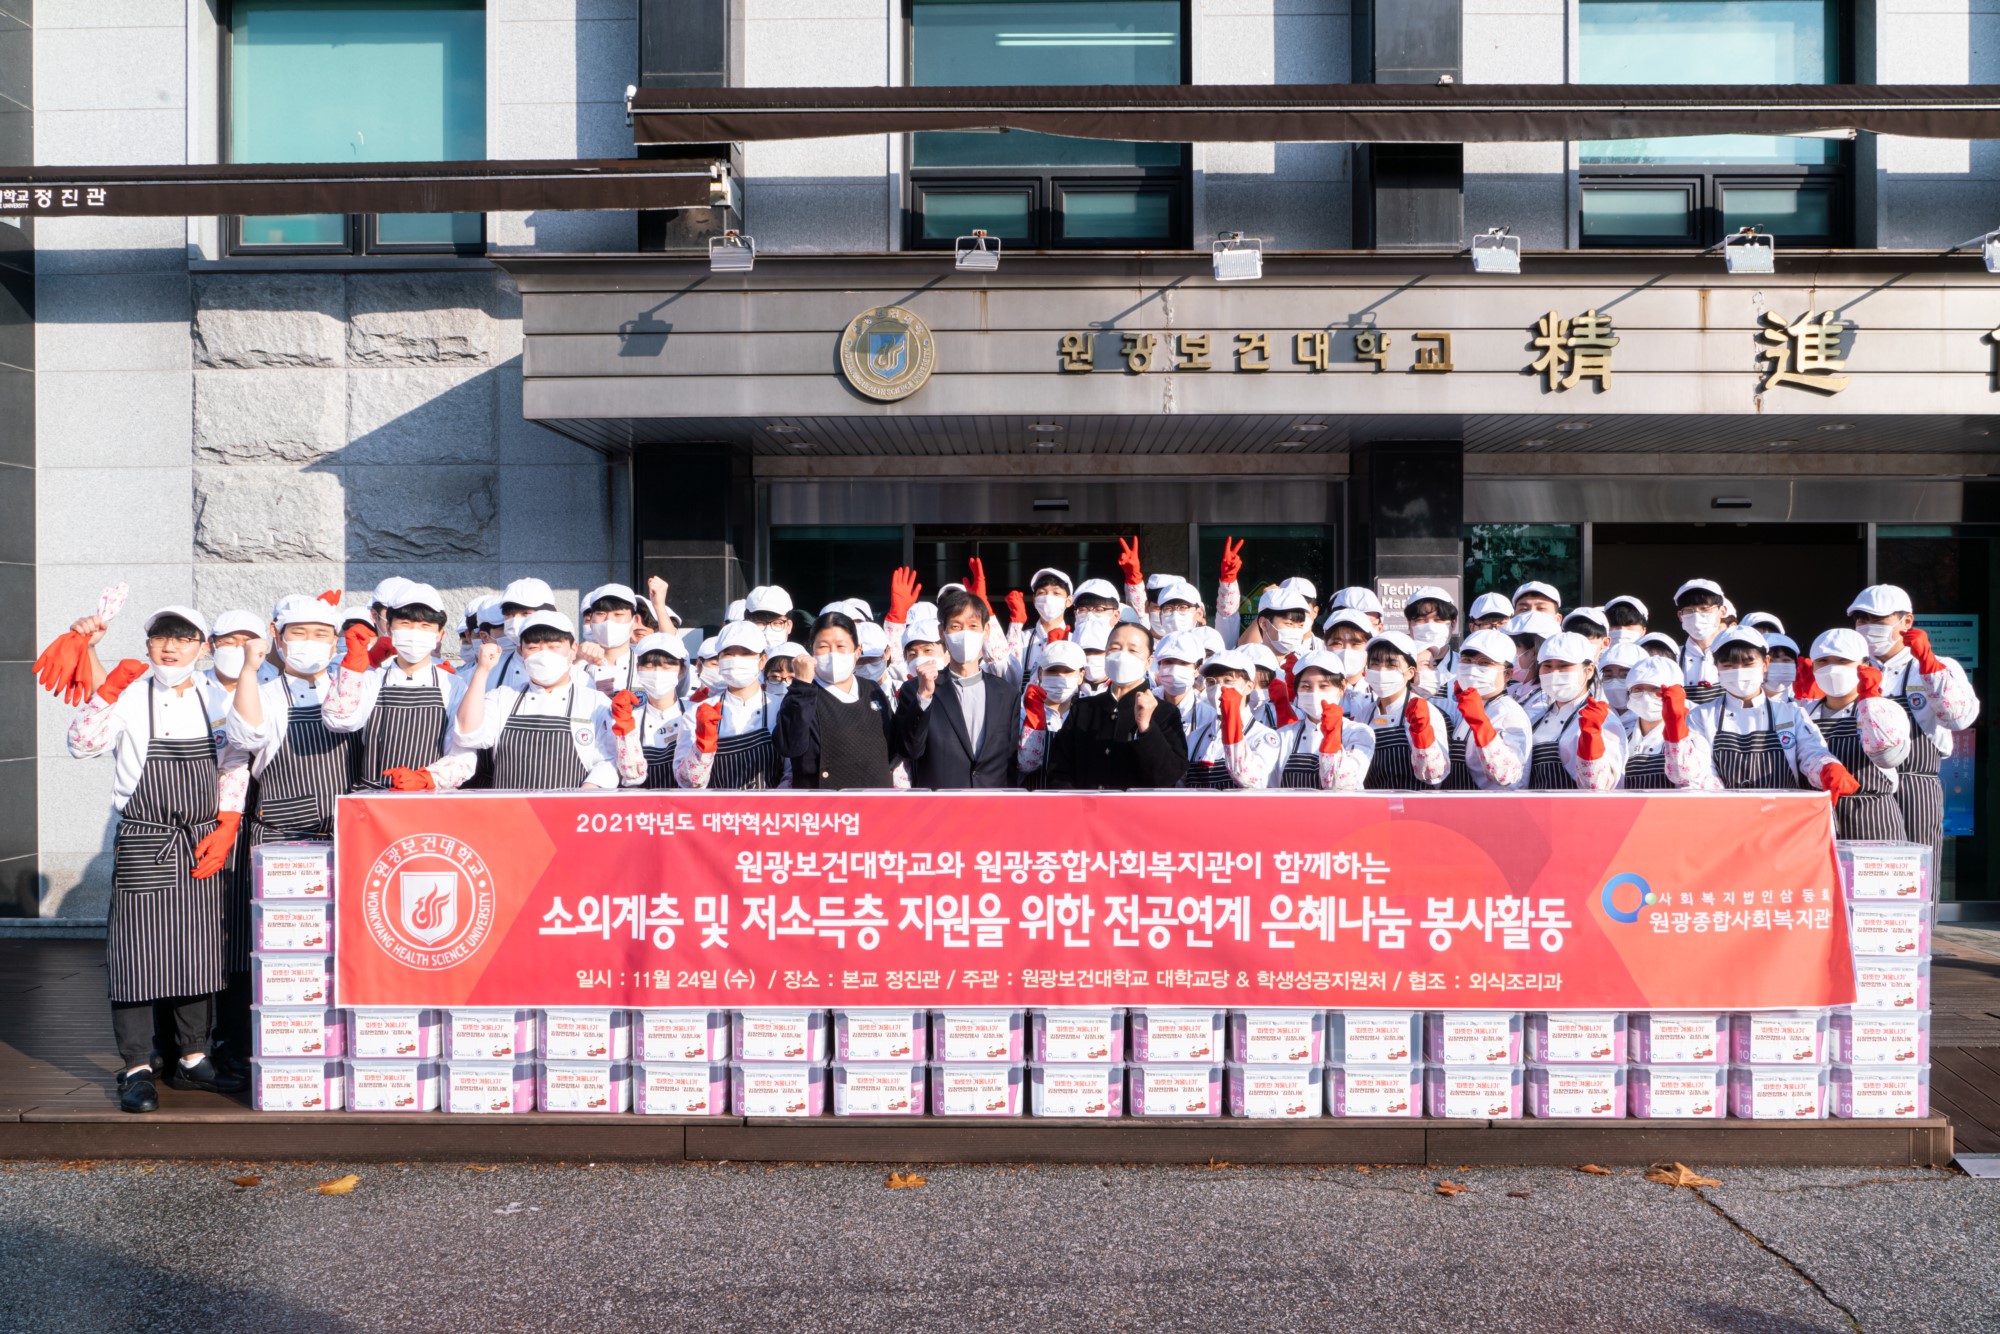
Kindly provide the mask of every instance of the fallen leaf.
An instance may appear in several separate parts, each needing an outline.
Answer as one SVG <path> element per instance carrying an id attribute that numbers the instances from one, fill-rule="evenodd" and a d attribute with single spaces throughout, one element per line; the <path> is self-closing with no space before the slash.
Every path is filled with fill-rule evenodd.
<path id="1" fill-rule="evenodd" d="M 1578 1171 L 1586 1174 L 1604 1176 L 1614 1175 L 1613 1171 L 1600 1165 L 1587 1163 L 1578 1167 Z"/>
<path id="2" fill-rule="evenodd" d="M 315 1187 L 315 1192 L 322 1195 L 335 1196 L 350 1193 L 358 1186 L 360 1179 L 359 1175 L 350 1174 L 340 1178 L 322 1183 Z"/>
<path id="3" fill-rule="evenodd" d="M 1231 1163 L 1226 1160 L 1219 1161 L 1211 1157 L 1208 1161 L 1206 1170 L 1221 1170 L 1231 1167 Z"/>
<path id="4" fill-rule="evenodd" d="M 1510 1198 L 1524 1199 L 1529 1198 L 1531 1191 L 1527 1190 L 1506 1192 Z"/>
<path id="5" fill-rule="evenodd" d="M 465 1166 L 465 1170 L 469 1171 L 486 1173 L 495 1172 L 501 1169 L 496 1165 L 485 1165 L 469 1164 Z"/>
<path id="6" fill-rule="evenodd" d="M 1719 1180 L 1698 1175 L 1684 1164 L 1676 1162 L 1669 1164 L 1657 1164 L 1645 1173 L 1645 1180 L 1677 1188 L 1713 1187 L 1721 1184 Z"/>
<path id="7" fill-rule="evenodd" d="M 230 1178 L 232 1184 L 240 1188 L 251 1188 L 260 1185 L 263 1179 L 261 1175 L 248 1175 Z"/>
<path id="8" fill-rule="evenodd" d="M 891 1172 L 884 1183 L 890 1189 L 903 1189 L 927 1186 L 927 1177 L 913 1173 Z"/>
<path id="9" fill-rule="evenodd" d="M 1468 1190 L 1468 1186 L 1448 1181 L 1437 1183 L 1434 1193 L 1448 1198 L 1453 1197 Z"/>

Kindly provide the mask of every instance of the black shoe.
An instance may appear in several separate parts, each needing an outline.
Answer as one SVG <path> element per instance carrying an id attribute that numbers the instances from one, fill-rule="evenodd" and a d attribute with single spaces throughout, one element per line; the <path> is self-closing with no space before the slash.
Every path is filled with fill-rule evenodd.
<path id="1" fill-rule="evenodd" d="M 219 1071 L 205 1054 L 193 1067 L 177 1061 L 168 1077 L 168 1085 L 175 1090 L 195 1090 L 222 1093 L 240 1092 L 247 1087 L 247 1081 L 240 1076 L 232 1076 Z"/>
<path id="2" fill-rule="evenodd" d="M 150 1113 L 158 1109 L 159 1104 L 153 1072 L 149 1069 L 120 1073 L 118 1077 L 119 1103 L 122 1111 L 135 1114 Z"/>
<path id="3" fill-rule="evenodd" d="M 149 1065 L 154 1079 L 156 1080 L 166 1077 L 168 1066 L 168 1059 L 156 1048 L 149 1053 Z"/>
<path id="4" fill-rule="evenodd" d="M 211 1060 L 222 1082 L 218 1086 L 227 1091 L 231 1091 L 229 1085 L 232 1080 L 238 1088 L 247 1088 L 251 1070 L 250 1062 L 233 1047 L 219 1049 L 211 1053 Z"/>

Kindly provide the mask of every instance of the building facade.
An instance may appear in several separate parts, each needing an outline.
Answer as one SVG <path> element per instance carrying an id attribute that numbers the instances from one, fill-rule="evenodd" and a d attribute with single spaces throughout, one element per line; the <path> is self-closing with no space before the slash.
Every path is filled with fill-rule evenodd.
<path id="1" fill-rule="evenodd" d="M 0 229 L 0 383 L 6 390 L 0 605 L 0 911 L 39 918 L 101 919 L 109 889 L 109 774 L 64 755 L 65 708 L 35 691 L 27 662 L 110 582 L 129 581 L 133 607 L 267 608 L 276 597 L 418 572 L 457 599 L 535 573 L 565 592 L 661 573 L 683 615 L 712 625 L 751 582 L 782 581 L 808 606 L 851 591 L 883 603 L 892 566 L 914 563 L 934 587 L 978 554 L 1008 587 L 1042 564 L 1107 575 L 1118 536 L 1139 533 L 1148 565 L 1212 584 L 1223 535 L 1243 536 L 1249 582 L 1304 571 L 1322 583 L 1456 579 L 1466 595 L 1543 576 L 1578 604 L 1636 592 L 1670 631 L 1673 583 L 1705 574 L 1806 637 L 1831 624 L 1862 582 L 1902 582 L 1981 686 L 1996 613 L 2000 289 L 1975 241 L 2000 224 L 2000 156 L 1993 143 L 1834 135 L 1447 145 L 1128 143 L 1018 133 L 936 132 L 748 143 L 729 149 L 731 203 L 711 210 L 139 219 L 40 216 Z M 625 89 L 916 85 L 1778 83 L 1996 84 L 2000 10 L 1981 0 L 437 0 L 0 0 L 0 155 L 40 166 L 632 157 Z M 1996 897 L 1986 849 L 2000 812 L 1976 736 L 1953 800 L 1947 891 L 1967 906 Z M 1731 275 L 1713 245 L 1746 224 L 1775 238 L 1774 273 Z M 1237 231 L 1262 243 L 1260 279 L 1217 283 L 1210 239 Z M 1465 248 L 1492 227 L 1521 238 L 1520 274 L 1475 273 Z M 730 226 L 755 238 L 754 268 L 714 271 L 705 244 Z M 952 246 L 977 228 L 1001 240 L 997 269 L 955 269 Z M 136 615 L 113 630 L 112 654 L 137 651 Z"/>

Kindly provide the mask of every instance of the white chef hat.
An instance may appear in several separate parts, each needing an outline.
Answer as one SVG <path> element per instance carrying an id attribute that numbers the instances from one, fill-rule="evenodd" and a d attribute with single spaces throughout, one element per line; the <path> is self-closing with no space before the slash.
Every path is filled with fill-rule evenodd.
<path id="1" fill-rule="evenodd" d="M 1560 593 L 1553 585 L 1546 582 L 1530 580 L 1519 585 L 1513 593 L 1512 601 L 1516 603 L 1525 595 L 1535 595 L 1547 598 L 1559 607 L 1563 604 Z"/>
<path id="2" fill-rule="evenodd" d="M 1280 585 L 1266 586 L 1258 596 L 1257 613 L 1300 611 L 1308 611 L 1308 600 L 1304 594 L 1292 589 L 1287 589 Z"/>
<path id="3" fill-rule="evenodd" d="M 1329 636 L 1338 625 L 1351 625 L 1371 637 L 1376 633 L 1373 623 L 1361 609 L 1342 607 L 1334 609 L 1324 620 L 1321 628 L 1323 634 Z"/>
<path id="4" fill-rule="evenodd" d="M 1160 643 L 1155 655 L 1157 660 L 1182 662 L 1194 664 L 1201 663 L 1208 655 L 1206 643 L 1200 635 L 1192 631 L 1183 631 L 1167 635 Z"/>
<path id="5" fill-rule="evenodd" d="M 579 605 L 580 611 L 588 611 L 599 599 L 612 598 L 636 607 L 641 599 L 628 585 L 613 582 L 601 585 L 591 590 L 584 595 Z"/>
<path id="6" fill-rule="evenodd" d="M 1333 606 L 1341 608 L 1351 608 L 1376 616 L 1384 615 L 1384 607 L 1379 597 L 1371 590 L 1362 586 L 1350 586 L 1341 589 L 1334 595 Z"/>
<path id="7" fill-rule="evenodd" d="M 717 636 L 709 636 L 702 639 L 694 655 L 697 660 L 704 661 L 715 658 L 719 650 L 719 641 Z"/>
<path id="8" fill-rule="evenodd" d="M 858 623 L 872 622 L 874 618 L 872 607 L 866 600 L 858 597 L 847 599 L 847 614 Z"/>
<path id="9" fill-rule="evenodd" d="M 1415 642 L 1408 635 L 1398 631 L 1388 630 L 1374 636 L 1365 647 L 1370 652 L 1379 645 L 1392 647 L 1415 663 L 1420 651 Z"/>
<path id="10" fill-rule="evenodd" d="M 1198 607 L 1205 606 L 1201 593 L 1191 584 L 1183 580 L 1176 579 L 1162 586 L 1155 595 L 1155 600 L 1163 607 L 1170 603 L 1181 602 Z"/>
<path id="11" fill-rule="evenodd" d="M 744 616 L 771 612 L 781 616 L 789 615 L 793 609 L 793 602 L 788 592 L 780 586 L 769 585 L 752 588 L 744 599 Z"/>
<path id="12" fill-rule="evenodd" d="M 1456 599 L 1447 590 L 1439 586 L 1426 585 L 1418 587 L 1409 593 L 1405 600 L 1405 607 L 1421 601 L 1434 601 L 1443 604 L 1448 611 L 1455 614 L 1457 610 Z"/>
<path id="13" fill-rule="evenodd" d="M 857 623 L 857 656 L 862 659 L 882 658 L 888 652 L 888 637 L 883 627 L 871 621 L 862 621 Z"/>
<path id="14" fill-rule="evenodd" d="M 1734 619 L 1738 618 L 1738 612 L 1733 602 L 1725 596 L 1722 606 L 1722 617 L 1730 619 Z"/>
<path id="15" fill-rule="evenodd" d="M 1250 661 L 1255 667 L 1275 672 L 1281 668 L 1281 661 L 1270 648 L 1260 643 L 1239 645 L 1235 651 Z"/>
<path id="16" fill-rule="evenodd" d="M 1768 648 L 1772 650 L 1783 648 L 1797 655 L 1800 651 L 1798 644 L 1789 636 L 1781 632 L 1771 631 L 1764 633 Z"/>
<path id="17" fill-rule="evenodd" d="M 499 628 L 504 626 L 505 616 L 502 607 L 502 600 L 499 595 L 489 595 L 481 604 L 477 612 L 476 625 L 481 628 Z"/>
<path id="18" fill-rule="evenodd" d="M 1650 621 L 1650 614 L 1645 604 L 1639 598 L 1629 595 L 1619 595 L 1608 600 L 1603 607 L 1603 611 L 1608 615 L 1614 606 L 1623 605 L 1631 607 L 1643 621 Z"/>
<path id="19" fill-rule="evenodd" d="M 1688 593 L 1697 591 L 1709 593 L 1720 599 L 1724 598 L 1723 590 L 1717 582 L 1704 578 L 1695 578 L 1685 582 L 1676 590 L 1675 597 L 1676 604 Z"/>
<path id="20" fill-rule="evenodd" d="M 1188 632 L 1200 637 L 1207 653 L 1212 654 L 1224 651 L 1228 646 L 1223 640 L 1218 630 L 1211 626 L 1197 626 Z"/>
<path id="21" fill-rule="evenodd" d="M 388 608 L 400 605 L 398 600 L 402 589 L 409 581 L 401 576 L 391 575 L 378 582 L 371 597 L 371 605 Z"/>
<path id="22" fill-rule="evenodd" d="M 907 615 L 907 622 L 912 623 L 919 621 L 937 621 L 937 608 L 935 602 L 925 601 L 920 601 L 911 605 Z"/>
<path id="23" fill-rule="evenodd" d="M 793 641 L 785 641 L 766 650 L 769 658 L 773 659 L 805 657 L 812 656 L 805 647 Z"/>
<path id="24" fill-rule="evenodd" d="M 636 659 L 642 659 L 648 654 L 654 652 L 664 653 L 678 662 L 684 662 L 689 654 L 684 641 L 680 636 L 670 633 L 661 632 L 648 635 L 638 641 L 633 649 Z"/>
<path id="25" fill-rule="evenodd" d="M 1824 656 L 1859 663 L 1869 661 L 1870 653 L 1866 640 L 1856 631 L 1850 628 L 1834 628 L 1824 632 L 1813 641 L 1809 657 L 1816 662 Z"/>
<path id="26" fill-rule="evenodd" d="M 241 609 L 231 609 L 218 614 L 210 629 L 209 638 L 216 638 L 233 633 L 244 632 L 260 637 L 267 633 L 268 622 L 254 612 Z"/>
<path id="27" fill-rule="evenodd" d="M 574 639 L 576 635 L 574 623 L 567 616 L 560 612 L 544 610 L 530 614 L 522 626 L 521 635 L 524 639 L 529 631 L 539 628 L 553 629 Z"/>
<path id="28" fill-rule="evenodd" d="M 1469 619 L 1474 620 L 1483 619 L 1490 616 L 1510 617 L 1514 614 L 1512 601 L 1504 595 L 1496 592 L 1485 592 L 1476 597 L 1469 611 Z"/>
<path id="29" fill-rule="evenodd" d="M 1084 650 L 1068 640 L 1053 641 L 1043 647 L 1040 666 L 1045 670 L 1051 667 L 1064 668 L 1080 672 L 1084 670 L 1086 663 Z"/>
<path id="30" fill-rule="evenodd" d="M 1627 687 L 1648 686 L 1658 689 L 1684 685 L 1684 675 L 1678 664 L 1669 659 L 1648 655 L 1644 660 L 1632 666 L 1626 678 Z"/>
<path id="31" fill-rule="evenodd" d="M 1513 663 L 1519 651 L 1513 639 L 1502 629 L 1488 628 L 1470 634 L 1459 647 L 1461 655 L 1468 652 L 1476 653 L 1502 666 Z"/>
<path id="32" fill-rule="evenodd" d="M 1614 644 L 1603 650 L 1597 659 L 1600 667 L 1607 668 L 1615 667 L 1629 669 L 1651 656 L 1634 642 L 1623 642 Z"/>
<path id="33" fill-rule="evenodd" d="M 1570 632 L 1561 632 L 1544 639 L 1537 652 L 1537 661 L 1587 664 L 1595 661 L 1595 648 L 1584 636 Z"/>
<path id="34" fill-rule="evenodd" d="M 1637 642 L 1642 648 L 1655 645 L 1665 648 L 1669 654 L 1677 659 L 1682 648 L 1672 637 L 1662 632 L 1655 631 L 1642 636 Z"/>
<path id="35" fill-rule="evenodd" d="M 1146 577 L 1144 587 L 1150 593 L 1156 592 L 1160 588 L 1168 584 L 1179 581 L 1179 576 L 1161 573 L 1155 573 Z"/>
<path id="36" fill-rule="evenodd" d="M 446 602 L 434 586 L 413 581 L 404 581 L 402 586 L 397 592 L 397 600 L 388 607 L 393 612 L 415 607 L 436 611 L 442 614 Z"/>
<path id="37" fill-rule="evenodd" d="M 1035 571 L 1027 584 L 1030 592 L 1045 581 L 1045 576 L 1061 583 L 1066 592 L 1074 592 L 1074 584 L 1069 574 L 1051 567 L 1045 567 Z"/>
<path id="38" fill-rule="evenodd" d="M 1562 619 L 1563 625 L 1566 629 L 1572 621 L 1581 620 L 1588 622 L 1602 634 L 1608 635 L 1610 630 L 1609 622 L 1602 609 L 1589 606 L 1579 606 L 1565 613 Z"/>
<path id="39" fill-rule="evenodd" d="M 339 613 L 339 628 L 343 629 L 354 624 L 373 625 L 373 614 L 371 608 L 362 606 L 344 608 Z"/>
<path id="40" fill-rule="evenodd" d="M 1235 671 L 1254 678 L 1255 669 L 1251 660 L 1240 650 L 1227 649 L 1209 656 L 1202 664 L 1202 670 L 1204 674 L 1211 671 Z"/>
<path id="41" fill-rule="evenodd" d="M 1784 633 L 1784 626 L 1780 618 L 1771 613 L 1760 611 L 1754 611 L 1741 618 L 1741 624 L 1764 631 L 1768 634 L 1772 632 Z"/>
<path id="42" fill-rule="evenodd" d="M 1877 584 L 1863 589 L 1850 604 L 1847 609 L 1848 614 L 1860 613 L 1872 616 L 1881 616 L 1900 613 L 1913 613 L 1913 605 L 1908 593 L 1897 585 Z"/>
<path id="43" fill-rule="evenodd" d="M 1301 674 L 1309 668 L 1325 672 L 1337 680 L 1344 680 L 1347 675 L 1342 663 L 1342 654 L 1322 649 L 1313 652 L 1300 659 L 1296 664 L 1296 673 Z"/>
<path id="44" fill-rule="evenodd" d="M 1108 580 L 1096 578 L 1086 580 L 1075 588 L 1074 598 L 1079 599 L 1087 597 L 1097 598 L 1117 603 L 1122 601 L 1118 592 Z"/>
<path id="45" fill-rule="evenodd" d="M 918 619 L 914 617 L 906 624 L 903 636 L 903 645 L 906 650 L 911 644 L 924 643 L 943 644 L 942 633 L 938 622 L 934 615 L 928 618 Z"/>
<path id="46" fill-rule="evenodd" d="M 273 621 L 280 630 L 295 624 L 321 625 L 338 629 L 339 612 L 317 597 L 306 594 L 291 594 L 281 599 L 274 613 Z"/>
<path id="47" fill-rule="evenodd" d="M 1074 631 L 1073 640 L 1085 654 L 1105 652 L 1111 627 L 1105 625 L 1100 617 L 1093 617 Z"/>
<path id="48" fill-rule="evenodd" d="M 1292 576 L 1280 581 L 1278 586 L 1290 592 L 1296 592 L 1303 596 L 1309 604 L 1317 601 L 1317 593 L 1315 585 L 1311 580 L 1301 576 Z"/>
<path id="49" fill-rule="evenodd" d="M 157 623 L 166 618 L 175 617 L 188 622 L 205 638 L 209 638 L 209 624 L 199 611 L 191 607 L 180 605 L 170 605 L 158 609 L 147 618 L 145 625 L 145 633 L 150 637 Z"/>
<path id="50" fill-rule="evenodd" d="M 1723 632 L 1709 646 L 1708 651 L 1711 656 L 1718 656 L 1726 646 L 1739 643 L 1747 644 L 1761 651 L 1768 653 L 1768 643 L 1763 634 L 1755 629 L 1739 625 Z"/>
<path id="51" fill-rule="evenodd" d="M 731 623 L 742 620 L 745 614 L 745 599 L 738 598 L 732 601 L 727 605 L 725 612 L 725 623 Z"/>
<path id="52" fill-rule="evenodd" d="M 1554 615 L 1544 612 L 1525 612 L 1514 615 L 1504 627 L 1506 634 L 1516 638 L 1532 637 L 1542 641 L 1561 632 L 1560 624 Z"/>
<path id="53" fill-rule="evenodd" d="M 499 597 L 503 605 L 512 605 L 533 609 L 551 608 L 555 600 L 551 586 L 543 579 L 529 577 L 510 581 Z"/>
<path id="54" fill-rule="evenodd" d="M 759 654 L 765 653 L 768 647 L 762 628 L 745 621 L 738 621 L 723 627 L 716 637 L 716 653 L 718 657 L 723 651 L 733 648 L 748 649 Z"/>

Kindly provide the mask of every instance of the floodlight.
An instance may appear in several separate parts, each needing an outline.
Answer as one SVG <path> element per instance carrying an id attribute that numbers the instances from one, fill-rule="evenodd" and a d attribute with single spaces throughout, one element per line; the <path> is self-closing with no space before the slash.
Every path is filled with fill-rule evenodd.
<path id="1" fill-rule="evenodd" d="M 754 239 L 731 230 L 709 239 L 709 259 L 711 272 L 740 272 L 749 271 L 754 267 L 755 257 Z"/>
<path id="2" fill-rule="evenodd" d="M 1727 271 L 1732 274 L 1774 274 L 1775 237 L 1758 231 L 1754 225 L 1749 225 L 1723 240 L 1722 247 Z"/>
<path id="3" fill-rule="evenodd" d="M 1521 239 L 1511 234 L 1507 228 L 1497 227 L 1473 238 L 1471 252 L 1474 270 L 1478 273 L 1517 274 L 1521 272 Z"/>
<path id="4" fill-rule="evenodd" d="M 1219 282 L 1260 280 L 1262 273 L 1262 260 L 1261 239 L 1247 237 L 1241 232 L 1218 233 L 1218 239 L 1212 243 L 1213 278 Z"/>
<path id="5" fill-rule="evenodd" d="M 954 267 L 961 270 L 996 271 L 1000 263 L 1001 242 L 999 238 L 989 236 L 984 229 L 976 229 L 969 235 L 956 238 L 954 249 Z"/>

